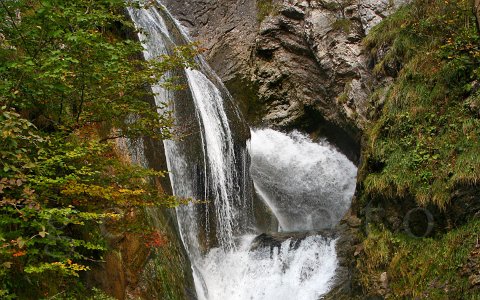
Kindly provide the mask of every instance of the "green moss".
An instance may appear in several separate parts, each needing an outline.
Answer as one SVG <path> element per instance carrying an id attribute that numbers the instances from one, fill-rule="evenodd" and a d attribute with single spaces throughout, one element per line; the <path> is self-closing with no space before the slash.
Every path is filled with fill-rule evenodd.
<path id="1" fill-rule="evenodd" d="M 172 216 L 173 212 L 157 208 L 148 208 L 145 212 L 145 216 L 141 217 L 146 224 L 160 230 L 165 237 L 165 244 L 160 247 L 152 248 L 147 263 L 139 268 L 144 270 L 140 279 L 151 294 L 153 299 L 178 300 L 188 298 L 187 289 L 193 289 L 193 279 L 191 276 L 191 267 L 184 249 L 179 235 L 175 228 L 176 219 Z"/>
<path id="2" fill-rule="evenodd" d="M 349 99 L 349 93 L 351 92 L 352 88 L 351 83 L 353 82 L 351 81 L 350 81 L 345 84 L 343 91 L 337 98 L 337 103 L 343 105 L 347 103 Z"/>
<path id="3" fill-rule="evenodd" d="M 398 75 L 388 91 L 380 117 L 372 124 L 367 133 L 369 141 L 366 151 L 367 161 L 382 167 L 374 169 L 368 165 L 363 166 L 369 170 L 362 173 L 365 190 L 364 197 L 404 197 L 412 194 L 419 204 L 433 203 L 443 208 L 450 202 L 453 189 L 474 184 L 480 181 L 480 116 L 473 108 L 478 107 L 479 92 L 472 92 L 472 87 L 480 77 L 480 41 L 475 24 L 475 19 L 470 6 L 470 1 L 464 0 L 447 2 L 438 0 L 428 2 L 416 1 L 400 10 L 371 31 L 365 40 L 366 46 L 374 56 L 381 49 L 388 49 L 383 57 L 378 60 L 374 68 L 375 73 L 382 76 L 394 70 Z"/>
<path id="4" fill-rule="evenodd" d="M 259 22 L 262 22 L 267 16 L 272 15 L 277 11 L 277 7 L 274 2 L 274 0 L 257 0 L 257 18 Z"/>
<path id="5" fill-rule="evenodd" d="M 258 94 L 258 86 L 246 79 L 238 76 L 237 76 L 225 82 L 226 87 L 234 97 L 236 101 L 238 106 L 246 120 L 249 125 L 254 126 L 258 125 L 261 121 L 261 118 L 264 112 L 265 108 L 263 104 L 259 101 Z"/>
<path id="6" fill-rule="evenodd" d="M 364 242 L 364 253 L 360 260 L 358 265 L 361 275 L 361 281 L 368 294 L 377 294 L 380 285 L 379 280 L 382 273 L 387 271 L 388 277 L 388 287 L 384 292 L 387 299 L 478 299 L 478 290 L 471 288 L 468 279 L 468 274 L 463 274 L 462 271 L 477 245 L 478 233 L 480 229 L 480 220 L 472 220 L 462 227 L 451 231 L 439 238 L 416 239 L 403 234 L 395 234 L 382 228 L 372 229 L 368 237 Z"/>
<path id="7" fill-rule="evenodd" d="M 342 105 L 347 103 L 349 99 L 348 97 L 348 93 L 346 92 L 344 92 L 340 94 L 337 98 L 337 102 Z"/>
<path id="8" fill-rule="evenodd" d="M 352 25 L 352 21 L 349 19 L 343 18 L 342 18 L 335 20 L 332 24 L 332 28 L 335 30 L 342 31 L 346 33 L 349 33 Z"/>

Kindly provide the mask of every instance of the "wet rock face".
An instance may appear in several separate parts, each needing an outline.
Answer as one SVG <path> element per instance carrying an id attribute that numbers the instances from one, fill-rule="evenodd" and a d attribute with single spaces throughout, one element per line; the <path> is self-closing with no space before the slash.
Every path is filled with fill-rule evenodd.
<path id="1" fill-rule="evenodd" d="M 175 230 L 175 222 L 171 213 L 165 209 L 155 209 L 154 222 L 141 210 L 130 210 L 123 219 L 104 226 L 101 230 L 105 237 L 109 250 L 105 255 L 103 263 L 95 265 L 93 269 L 85 275 L 88 288 L 95 287 L 101 288 L 106 293 L 116 299 L 167 299 L 173 295 L 179 299 L 196 299 L 192 276 L 190 271 L 191 267 L 178 235 Z M 155 221 L 162 226 L 162 238 L 169 242 L 157 247 L 148 246 L 149 237 L 148 230 Z M 145 234 L 133 233 L 123 230 L 127 226 L 145 229 Z M 158 281 L 164 283 L 159 285 Z"/>
<path id="2" fill-rule="evenodd" d="M 355 149 L 360 133 L 368 120 L 373 106 L 369 101 L 368 95 L 375 82 L 368 69 L 368 57 L 363 51 L 361 42 L 366 33 L 386 16 L 406 2 L 405 0 L 332 0 L 312 1 L 290 0 L 278 4 L 278 13 L 271 16 L 261 23 L 255 43 L 252 77 L 259 87 L 259 99 L 265 109 L 263 120 L 268 123 L 280 127 L 303 127 L 308 131 L 320 131 L 319 134 L 326 136 L 354 161 L 357 159 L 355 153 L 347 153 L 346 149 Z"/>
<path id="3" fill-rule="evenodd" d="M 281 232 L 263 233 L 259 235 L 253 240 L 251 244 L 250 251 L 256 251 L 263 248 L 269 249 L 272 254 L 275 249 L 279 250 L 284 242 L 289 241 L 289 249 L 294 250 L 298 249 L 303 240 L 305 240 L 307 237 L 316 235 L 320 236 L 326 240 L 332 240 L 337 238 L 337 232 L 334 230 L 328 230 L 315 231 L 293 232 Z"/>
<path id="4" fill-rule="evenodd" d="M 224 0 L 220 1 L 204 0 L 164 0 L 163 2 L 170 11 L 180 22 L 186 29 L 190 35 L 206 49 L 205 55 L 210 65 L 225 83 L 248 69 L 248 64 L 251 48 L 254 42 L 257 29 L 256 2 L 251 0 Z"/>
<path id="5" fill-rule="evenodd" d="M 259 88 L 259 99 L 265 109 L 263 120 L 272 125 L 285 128 L 300 127 L 310 132 L 320 131 L 319 135 L 326 136 L 342 150 L 359 148 L 354 142 L 359 140 L 358 129 L 362 127 L 356 119 L 361 120 L 364 116 L 362 103 L 366 101 L 365 84 L 369 79 L 365 70 L 366 60 L 361 52 L 360 41 L 363 36 L 363 31 L 358 14 L 357 6 L 339 7 L 336 2 L 305 2 L 282 3 L 278 14 L 267 19 L 262 23 L 255 44 L 253 77 Z M 356 160 L 354 154 L 346 153 L 352 160 Z M 293 16 L 292 11 L 298 12 Z"/>

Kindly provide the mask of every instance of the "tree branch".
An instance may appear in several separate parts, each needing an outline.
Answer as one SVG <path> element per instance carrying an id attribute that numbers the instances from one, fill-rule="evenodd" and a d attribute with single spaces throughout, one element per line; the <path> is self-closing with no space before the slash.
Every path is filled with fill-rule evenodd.
<path id="1" fill-rule="evenodd" d="M 28 54 L 29 56 L 33 58 L 33 56 L 28 47 L 25 39 L 22 33 L 16 25 L 15 20 L 15 18 L 10 11 L 7 6 L 6 6 L 4 1 L 0 1 L 0 2 L 2 6 L 6 12 L 13 27 L 18 33 L 22 42 L 24 45 L 25 50 Z"/>

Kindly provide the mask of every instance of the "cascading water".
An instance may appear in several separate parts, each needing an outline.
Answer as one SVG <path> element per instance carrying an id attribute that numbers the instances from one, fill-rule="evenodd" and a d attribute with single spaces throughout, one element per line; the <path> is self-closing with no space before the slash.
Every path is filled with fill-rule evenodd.
<path id="1" fill-rule="evenodd" d="M 172 92 L 162 88 L 160 84 L 151 88 L 156 93 L 155 100 L 158 105 L 172 101 L 171 107 L 178 125 L 191 122 L 197 130 L 182 140 L 171 140 L 164 143 L 173 192 L 176 196 L 208 200 L 207 204 L 193 204 L 177 208 L 177 217 L 183 242 L 190 258 L 198 298 L 211 300 L 248 299 L 316 299 L 328 290 L 334 276 L 337 263 L 334 240 L 317 235 L 308 236 L 296 241 L 289 239 L 283 240 L 275 247 L 253 247 L 255 225 L 252 219 L 253 188 L 249 174 L 249 157 L 245 145 L 245 135 L 239 134 L 244 124 L 224 87 L 202 58 L 197 57 L 198 70 L 186 69 L 170 75 L 180 77 L 188 85 L 188 90 Z M 295 161 L 286 162 L 287 156 L 275 156 L 282 147 L 286 146 L 285 137 L 273 132 L 263 131 L 253 131 L 251 145 L 252 167 L 256 188 L 279 221 L 283 231 L 325 228 L 316 224 L 320 222 L 311 214 L 313 207 L 321 214 L 320 206 L 333 211 L 333 223 L 347 208 L 356 169 L 330 147 L 323 145 L 328 151 L 310 151 L 315 145 L 304 138 L 297 148 L 290 146 L 289 151 L 299 156 L 307 154 L 312 158 L 321 155 L 322 159 L 304 160 L 296 168 L 292 168 Z M 163 6 L 159 4 L 142 9 L 129 8 L 129 13 L 138 28 L 142 30 L 139 36 L 145 47 L 145 59 L 153 59 L 160 55 L 172 53 L 173 46 L 187 43 L 188 39 L 178 24 Z M 316 168 L 321 168 L 314 177 L 302 176 L 300 180 L 282 181 L 279 176 L 294 178 Z M 301 180 L 311 181 L 311 189 L 302 189 Z M 279 143 L 267 149 L 261 139 L 271 144 Z M 328 170 L 332 167 L 341 170 L 337 175 Z M 296 206 L 284 205 L 289 201 L 298 201 Z M 323 180 L 323 185 L 315 185 L 314 180 Z M 292 188 L 281 190 L 287 184 L 293 184 Z M 302 193 L 292 193 L 296 187 Z M 335 203 L 339 204 L 339 211 L 334 209 Z M 344 182 L 338 178 L 345 175 Z M 304 218 L 311 218 L 304 223 Z"/>
<path id="2" fill-rule="evenodd" d="M 297 132 L 287 134 L 269 129 L 252 131 L 251 146 L 250 152 L 252 160 L 251 174 L 258 192 L 277 217 L 281 231 L 291 231 L 314 230 L 334 227 L 344 215 L 348 209 L 355 189 L 356 167 L 343 155 L 325 141 L 318 143 L 313 143 L 308 137 Z"/>
<path id="3" fill-rule="evenodd" d="M 314 300 L 328 291 L 337 266 L 335 247 L 335 242 L 319 236 L 310 236 L 302 240 L 298 248 L 292 249 L 289 239 L 273 250 L 268 247 L 263 247 L 251 250 L 251 244 L 255 236 L 246 236 L 241 237 L 241 242 L 237 250 L 226 253 L 220 249 L 212 249 L 202 261 L 202 271 L 209 295 L 204 299 L 217 300 L 243 300 L 247 299 L 258 300 Z"/>
<path id="4" fill-rule="evenodd" d="M 280 230 L 293 237 L 276 243 L 275 247 L 255 247 L 254 236 L 244 235 L 237 250 L 225 253 L 219 249 L 213 249 L 201 260 L 202 274 L 209 292 L 207 299 L 230 299 L 234 300 L 251 299 L 257 300 L 264 299 L 297 299 L 301 300 L 316 299 L 328 291 L 332 283 L 337 265 L 335 246 L 335 240 L 314 233 L 298 238 L 299 234 L 293 232 L 309 231 L 334 227 L 345 213 L 349 206 L 355 187 L 356 167 L 342 154 L 326 142 L 314 143 L 308 137 L 297 132 L 286 134 L 270 129 L 252 130 L 250 144 L 251 172 L 257 191 L 269 207 L 279 222 Z"/>
<path id="5" fill-rule="evenodd" d="M 207 287 L 203 285 L 202 267 L 199 263 L 204 252 L 214 245 L 227 252 L 236 248 L 234 234 L 244 231 L 250 227 L 251 213 L 248 203 L 251 198 L 252 187 L 248 176 L 246 147 L 242 146 L 240 134 L 232 132 L 230 122 L 238 122 L 240 129 L 244 124 L 237 111 L 231 109 L 232 102 L 224 87 L 218 83 L 218 78 L 210 70 L 201 57 L 196 57 L 198 70 L 186 69 L 175 74 L 186 82 L 189 88 L 184 94 L 170 92 L 162 88 L 161 83 L 153 88 L 156 103 L 160 106 L 171 99 L 174 100 L 171 107 L 178 125 L 190 115 L 188 122 L 194 122 L 198 130 L 182 140 L 165 141 L 165 150 L 174 194 L 181 197 L 208 200 L 208 205 L 191 205 L 177 208 L 177 212 L 182 239 L 190 257 L 197 291 L 200 298 L 207 294 Z M 154 59 L 159 56 L 172 53 L 174 45 L 185 44 L 188 40 L 178 25 L 161 4 L 142 9 L 129 8 L 129 13 L 136 25 L 140 30 L 139 37 L 145 48 L 144 55 L 146 59 Z M 230 117 L 233 121 L 226 117 L 230 106 Z"/>
<path id="6" fill-rule="evenodd" d="M 236 225 L 235 213 L 232 201 L 240 199 L 231 199 L 237 197 L 231 193 L 234 191 L 235 167 L 235 155 L 232 135 L 226 114 L 223 105 L 223 100 L 217 87 L 202 73 L 196 70 L 186 69 L 189 86 L 200 118 L 202 122 L 202 133 L 203 142 L 211 172 L 210 182 L 212 186 L 214 203 L 216 209 L 217 217 L 220 221 L 220 227 L 216 229 L 220 244 L 224 248 L 232 248 L 235 246 L 233 242 L 233 230 Z"/>

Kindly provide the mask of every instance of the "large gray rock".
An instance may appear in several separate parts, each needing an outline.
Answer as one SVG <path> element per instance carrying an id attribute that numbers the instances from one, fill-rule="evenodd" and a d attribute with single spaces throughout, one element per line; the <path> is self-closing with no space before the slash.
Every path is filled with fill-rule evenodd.
<path id="1" fill-rule="evenodd" d="M 269 17 L 262 22 L 256 42 L 254 55 L 251 59 L 253 67 L 252 81 L 257 84 L 259 100 L 264 108 L 263 121 L 271 125 L 283 128 L 300 127 L 328 138 L 353 160 L 357 160 L 359 132 L 365 122 L 367 93 L 359 91 L 367 87 L 370 78 L 366 68 L 366 57 L 362 54 L 360 42 L 364 34 L 358 11 L 358 5 L 340 5 L 335 1 L 284 1 L 278 10 L 282 13 Z M 301 12 L 292 17 L 287 11 Z"/>
<path id="2" fill-rule="evenodd" d="M 253 240 L 251 244 L 250 251 L 254 251 L 261 248 L 267 248 L 272 249 L 277 248 L 281 248 L 282 243 L 288 240 L 290 241 L 290 249 L 297 249 L 301 242 L 306 238 L 313 235 L 318 235 L 331 240 L 337 238 L 337 233 L 333 230 L 323 230 L 321 231 L 316 231 L 294 232 L 277 232 L 263 233 L 259 235 Z"/>
<path id="3" fill-rule="evenodd" d="M 387 16 L 398 9 L 400 6 L 405 4 L 409 2 L 409 0 L 359 0 L 359 11 L 361 19 L 362 24 L 364 28 L 366 34 L 376 25 Z"/>
<path id="4" fill-rule="evenodd" d="M 405 0 L 380 0 L 334 1 L 330 0 L 316 1 L 301 1 L 291 0 L 283 2 L 279 9 L 281 13 L 270 17 L 261 24 L 256 43 L 256 52 L 253 59 L 255 68 L 253 80 L 258 83 L 260 100 L 266 104 L 265 121 L 281 127 L 292 125 L 305 117 L 306 111 L 312 110 L 320 113 L 323 118 L 351 135 L 355 135 L 351 127 L 362 129 L 368 117 L 368 105 L 367 101 L 368 89 L 372 79 L 367 67 L 367 58 L 362 51 L 361 39 L 375 25 L 405 2 Z M 295 16 L 283 12 L 298 11 Z"/>

